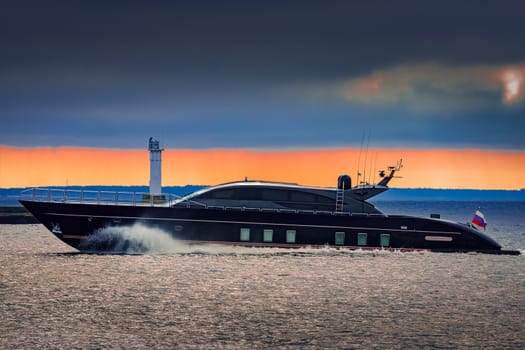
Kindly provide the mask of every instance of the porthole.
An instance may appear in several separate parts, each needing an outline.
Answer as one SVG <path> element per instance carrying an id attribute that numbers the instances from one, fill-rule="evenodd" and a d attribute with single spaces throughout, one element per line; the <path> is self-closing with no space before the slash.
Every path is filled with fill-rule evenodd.
<path id="1" fill-rule="evenodd" d="M 367 244 L 367 233 L 358 233 L 357 236 L 357 244 L 360 246 L 366 246 Z"/>
<path id="2" fill-rule="evenodd" d="M 273 230 L 271 229 L 264 229 L 263 234 L 263 241 L 266 242 L 272 242 L 273 240 Z"/>
<path id="3" fill-rule="evenodd" d="M 250 229 L 248 228 L 241 228 L 240 231 L 240 241 L 250 241 Z"/>
<path id="4" fill-rule="evenodd" d="M 295 243 L 296 241 L 296 230 L 286 230 L 286 243 Z"/>
<path id="5" fill-rule="evenodd" d="M 383 247 L 389 247 L 390 245 L 390 234 L 380 234 L 380 246 Z"/>
<path id="6" fill-rule="evenodd" d="M 335 232 L 335 244 L 338 245 L 344 245 L 345 237 L 345 232 Z"/>

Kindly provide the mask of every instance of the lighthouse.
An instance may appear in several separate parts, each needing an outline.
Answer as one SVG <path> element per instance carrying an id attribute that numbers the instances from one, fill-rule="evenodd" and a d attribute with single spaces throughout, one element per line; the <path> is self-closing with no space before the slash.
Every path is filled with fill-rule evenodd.
<path id="1" fill-rule="evenodd" d="M 160 148 L 159 141 L 155 140 L 150 136 L 149 141 L 148 149 L 150 152 L 150 175 L 149 192 L 151 197 L 155 198 L 156 196 L 161 194 L 161 161 L 162 161 L 161 157 L 163 149 Z"/>

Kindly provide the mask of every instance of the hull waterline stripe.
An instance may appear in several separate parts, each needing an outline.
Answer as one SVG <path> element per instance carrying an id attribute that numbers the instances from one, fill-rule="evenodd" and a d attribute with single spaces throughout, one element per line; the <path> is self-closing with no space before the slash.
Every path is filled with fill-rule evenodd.
<path id="1" fill-rule="evenodd" d="M 439 231 L 417 230 L 400 229 L 390 228 L 378 228 L 345 226 L 325 225 L 310 225 L 304 224 L 282 223 L 261 222 L 249 221 L 210 220 L 194 219 L 159 218 L 149 217 L 148 218 L 140 217 L 116 216 L 86 215 L 80 214 L 43 213 L 44 215 L 57 216 L 102 218 L 107 219 L 117 219 L 140 220 L 172 221 L 185 222 L 196 222 L 211 223 L 232 224 L 259 225 L 281 226 L 292 227 L 309 227 L 322 228 L 341 229 L 356 230 L 379 231 L 413 232 L 437 234 L 444 234 L 461 235 L 461 232 L 449 231 Z"/>

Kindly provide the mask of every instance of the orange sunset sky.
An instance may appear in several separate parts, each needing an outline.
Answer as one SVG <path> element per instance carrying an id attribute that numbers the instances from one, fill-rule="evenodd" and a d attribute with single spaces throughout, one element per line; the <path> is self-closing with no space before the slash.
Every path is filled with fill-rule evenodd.
<path id="1" fill-rule="evenodd" d="M 394 179 L 390 185 L 399 188 L 457 188 L 480 189 L 524 189 L 523 181 L 525 172 L 525 151 L 449 150 L 409 150 L 403 149 L 387 150 L 375 149 L 360 153 L 358 149 L 331 149 L 309 150 L 268 151 L 229 149 L 191 150 L 168 149 L 163 152 L 162 186 L 187 185 L 210 185 L 247 178 L 252 179 L 293 182 L 305 185 L 324 186 L 334 186 L 338 175 L 344 173 L 350 174 L 355 184 L 358 163 L 368 182 L 378 182 L 377 171 L 394 164 L 402 157 L 404 167 L 399 174 L 401 178 Z M 92 185 L 147 185 L 149 180 L 149 155 L 147 150 L 123 150 L 63 147 L 49 148 L 28 148 L 0 147 L 0 188 L 10 188 L 39 186 Z"/>

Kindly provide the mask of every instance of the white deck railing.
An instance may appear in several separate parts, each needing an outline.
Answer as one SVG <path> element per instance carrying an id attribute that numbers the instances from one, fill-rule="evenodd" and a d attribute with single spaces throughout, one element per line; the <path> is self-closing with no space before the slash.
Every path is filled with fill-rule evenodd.
<path id="1" fill-rule="evenodd" d="M 67 189 L 45 188 L 32 188 L 21 191 L 20 199 L 25 200 L 48 202 L 78 203 L 91 204 L 113 204 L 139 206 L 168 206 L 182 197 L 171 194 L 164 194 L 152 195 L 148 193 L 136 192 L 114 191 L 81 190 Z"/>

